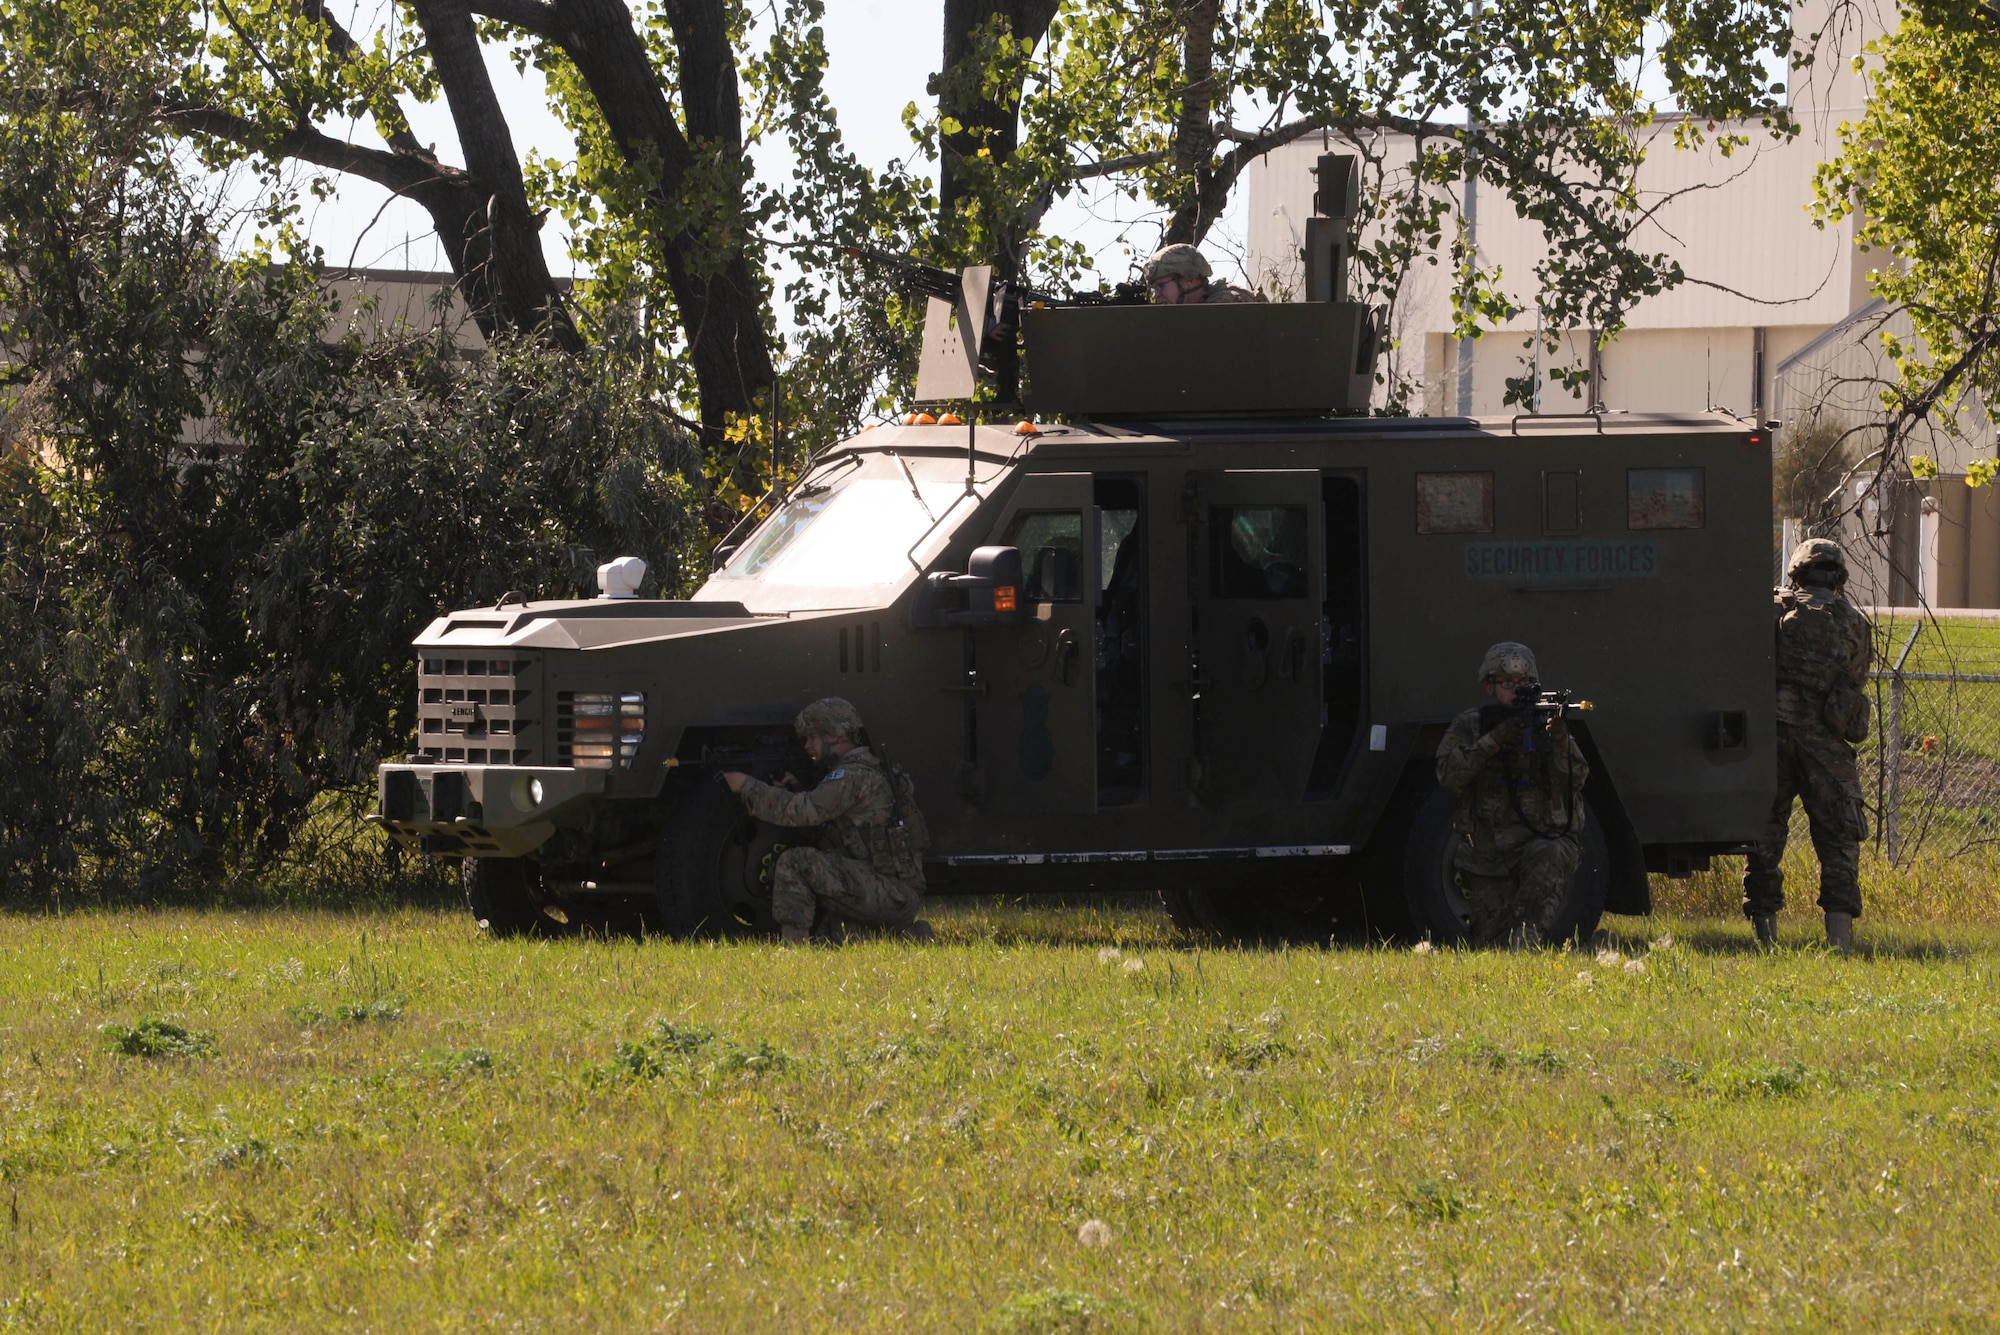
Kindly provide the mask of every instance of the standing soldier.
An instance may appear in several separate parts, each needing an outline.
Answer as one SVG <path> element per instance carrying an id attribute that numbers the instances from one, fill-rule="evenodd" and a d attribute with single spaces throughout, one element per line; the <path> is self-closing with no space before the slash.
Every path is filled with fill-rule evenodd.
<path id="1" fill-rule="evenodd" d="M 929 925 L 917 918 L 925 885 L 921 860 L 927 832 L 908 777 L 888 767 L 858 740 L 864 724 L 854 706 L 842 698 L 826 698 L 809 705 L 795 718 L 795 729 L 813 763 L 833 766 L 810 792 L 792 791 L 797 780 L 787 772 L 776 786 L 737 771 L 722 776 L 752 816 L 778 826 L 818 829 L 820 847 L 792 847 L 779 854 L 773 870 L 773 914 L 787 943 L 808 940 L 822 905 L 846 921 L 896 928 L 921 940 L 933 937 Z"/>
<path id="2" fill-rule="evenodd" d="M 1200 250 L 1192 245 L 1181 243 L 1163 247 L 1150 256 L 1143 271 L 1143 279 L 1150 292 L 1152 302 L 1159 305 L 1263 303 L 1268 299 L 1261 293 L 1224 282 L 1212 281 L 1212 269 Z"/>
<path id="3" fill-rule="evenodd" d="M 1775 593 L 1777 682 L 1777 794 L 1767 824 L 1747 860 L 1744 882 L 1744 909 L 1761 944 L 1776 942 L 1776 916 L 1784 905 L 1782 863 L 1794 797 L 1803 800 L 1820 869 L 1819 905 L 1824 911 L 1828 944 L 1843 954 L 1852 948 L 1852 924 L 1862 909 L 1858 873 L 1859 841 L 1868 834 L 1854 746 L 1868 737 L 1869 703 L 1863 690 L 1871 655 L 1871 629 L 1866 617 L 1841 594 L 1848 577 L 1843 549 L 1831 540 L 1816 537 L 1800 544 L 1790 558 L 1787 587 Z"/>
<path id="4" fill-rule="evenodd" d="M 1590 770 L 1560 714 L 1544 715 L 1525 709 L 1539 688 L 1537 667 L 1531 649 L 1517 642 L 1500 642 L 1487 650 L 1479 672 L 1485 694 L 1504 709 L 1504 717 L 1489 727 L 1482 724 L 1482 707 L 1468 708 L 1455 718 L 1438 750 L 1439 783 L 1456 796 L 1454 867 L 1472 909 L 1473 944 L 1531 947 L 1549 940 L 1580 859 L 1584 816 L 1580 796 Z"/>

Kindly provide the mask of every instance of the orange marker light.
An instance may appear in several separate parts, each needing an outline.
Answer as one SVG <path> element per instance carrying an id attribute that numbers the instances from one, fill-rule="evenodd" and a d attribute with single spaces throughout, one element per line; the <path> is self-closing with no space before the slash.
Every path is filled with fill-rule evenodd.
<path id="1" fill-rule="evenodd" d="M 937 418 L 928 413 L 918 413 L 914 415 L 914 424 L 925 425 L 937 423 Z"/>
<path id="2" fill-rule="evenodd" d="M 1015 434 L 1025 436 L 1036 435 L 1040 434 L 1040 430 L 1032 421 L 1022 420 L 1016 425 Z"/>
<path id="3" fill-rule="evenodd" d="M 954 413 L 947 412 L 937 419 L 938 424 L 947 425 L 958 425 L 963 424 L 963 419 Z"/>
<path id="4" fill-rule="evenodd" d="M 910 412 L 905 415 L 903 419 L 903 424 L 908 425 L 912 425 L 916 423 L 918 415 L 914 412 Z"/>
<path id="5" fill-rule="evenodd" d="M 1017 594 L 1014 586 L 999 586 L 994 589 L 993 598 L 993 607 L 996 612 L 1011 612 L 1017 610 Z"/>

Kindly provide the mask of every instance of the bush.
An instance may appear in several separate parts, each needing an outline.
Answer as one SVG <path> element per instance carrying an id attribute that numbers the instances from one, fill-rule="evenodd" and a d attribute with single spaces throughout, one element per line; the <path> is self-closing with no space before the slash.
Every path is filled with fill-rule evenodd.
<path id="1" fill-rule="evenodd" d="M 639 367 L 615 345 L 566 356 L 529 339 L 500 339 L 475 358 L 437 335 L 371 340 L 331 324 L 335 304 L 313 271 L 224 257 L 187 182 L 118 109 L 115 85 L 92 107 L 19 85 L 0 90 L 0 483 L 0 866 L 9 895 L 119 897 L 200 891 L 288 874 L 308 885 L 380 878 L 383 844 L 354 837 L 376 763 L 407 748 L 414 729 L 409 639 L 441 611 L 519 591 L 529 596 L 588 596 L 595 564 L 613 553 L 645 557 L 656 589 L 676 592 L 698 532 L 689 477 L 700 476 L 694 443 Z M 368 855 L 326 860 L 328 828 Z M 314 830 L 311 866 L 285 868 L 295 843 Z"/>

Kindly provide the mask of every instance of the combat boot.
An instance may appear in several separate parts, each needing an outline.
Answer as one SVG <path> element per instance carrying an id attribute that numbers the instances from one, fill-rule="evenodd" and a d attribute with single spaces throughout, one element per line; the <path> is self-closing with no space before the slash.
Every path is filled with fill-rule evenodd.
<path id="1" fill-rule="evenodd" d="M 781 939 L 786 944 L 806 944 L 811 940 L 809 930 L 790 925 L 782 925 L 781 930 Z"/>
<path id="2" fill-rule="evenodd" d="M 1843 955 L 1851 953 L 1853 948 L 1853 916 L 1847 913 L 1829 910 L 1824 914 L 1828 945 L 1836 952 Z"/>
<path id="3" fill-rule="evenodd" d="M 1750 917 L 1758 944 L 1765 946 L 1774 946 L 1777 942 L 1777 923 L 1775 914 L 1757 914 Z"/>

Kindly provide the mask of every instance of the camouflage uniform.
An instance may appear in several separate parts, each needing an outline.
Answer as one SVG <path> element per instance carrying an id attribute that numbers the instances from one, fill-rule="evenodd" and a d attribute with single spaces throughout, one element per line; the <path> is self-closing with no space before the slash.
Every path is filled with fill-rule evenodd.
<path id="1" fill-rule="evenodd" d="M 1794 584 L 1775 594 L 1777 678 L 1777 792 L 1766 826 L 1749 856 L 1744 877 L 1744 912 L 1754 921 L 1783 909 L 1782 863 L 1794 797 L 1803 800 L 1820 869 L 1819 907 L 1856 918 L 1862 913 L 1858 873 L 1859 842 L 1868 832 L 1853 744 L 1867 737 L 1867 698 L 1863 692 L 1872 650 L 1870 623 L 1836 588 L 1799 582 L 1799 573 L 1816 561 L 1845 562 L 1836 544 L 1822 538 L 1802 543 L 1789 564 Z"/>
<path id="2" fill-rule="evenodd" d="M 1229 304 L 1266 303 L 1269 299 L 1261 292 L 1243 288 L 1226 282 L 1218 282 L 1210 280 L 1200 304 Z"/>
<path id="3" fill-rule="evenodd" d="M 1439 784 L 1456 797 L 1453 864 L 1472 911 L 1472 936 L 1475 945 L 1502 944 L 1517 936 L 1528 945 L 1549 938 L 1580 861 L 1584 812 L 1577 800 L 1590 772 L 1580 749 L 1564 728 L 1561 750 L 1545 730 L 1504 724 L 1482 734 L 1480 707 L 1463 710 L 1449 727 L 1437 754 Z M 1489 651 L 1488 664 L 1513 662 L 1512 650 L 1527 662 L 1523 676 L 1534 676 L 1532 657 L 1522 645 L 1502 644 Z M 1483 679 L 1496 675 L 1483 667 Z"/>
<path id="4" fill-rule="evenodd" d="M 740 794 L 748 812 L 762 821 L 784 827 L 816 829 L 818 847 L 789 847 L 778 856 L 773 871 L 773 916 L 782 927 L 810 933 L 823 905 L 841 920 L 895 927 L 906 927 L 916 921 L 924 889 L 921 855 L 927 836 L 907 778 L 893 776 L 869 749 L 856 746 L 834 760 L 832 769 L 810 792 L 795 792 L 748 777 Z M 859 717 L 845 701 L 827 700 L 808 707 L 799 717 L 798 731 L 850 738 L 860 729 Z M 902 785 L 902 826 L 895 825 L 897 782 Z"/>

